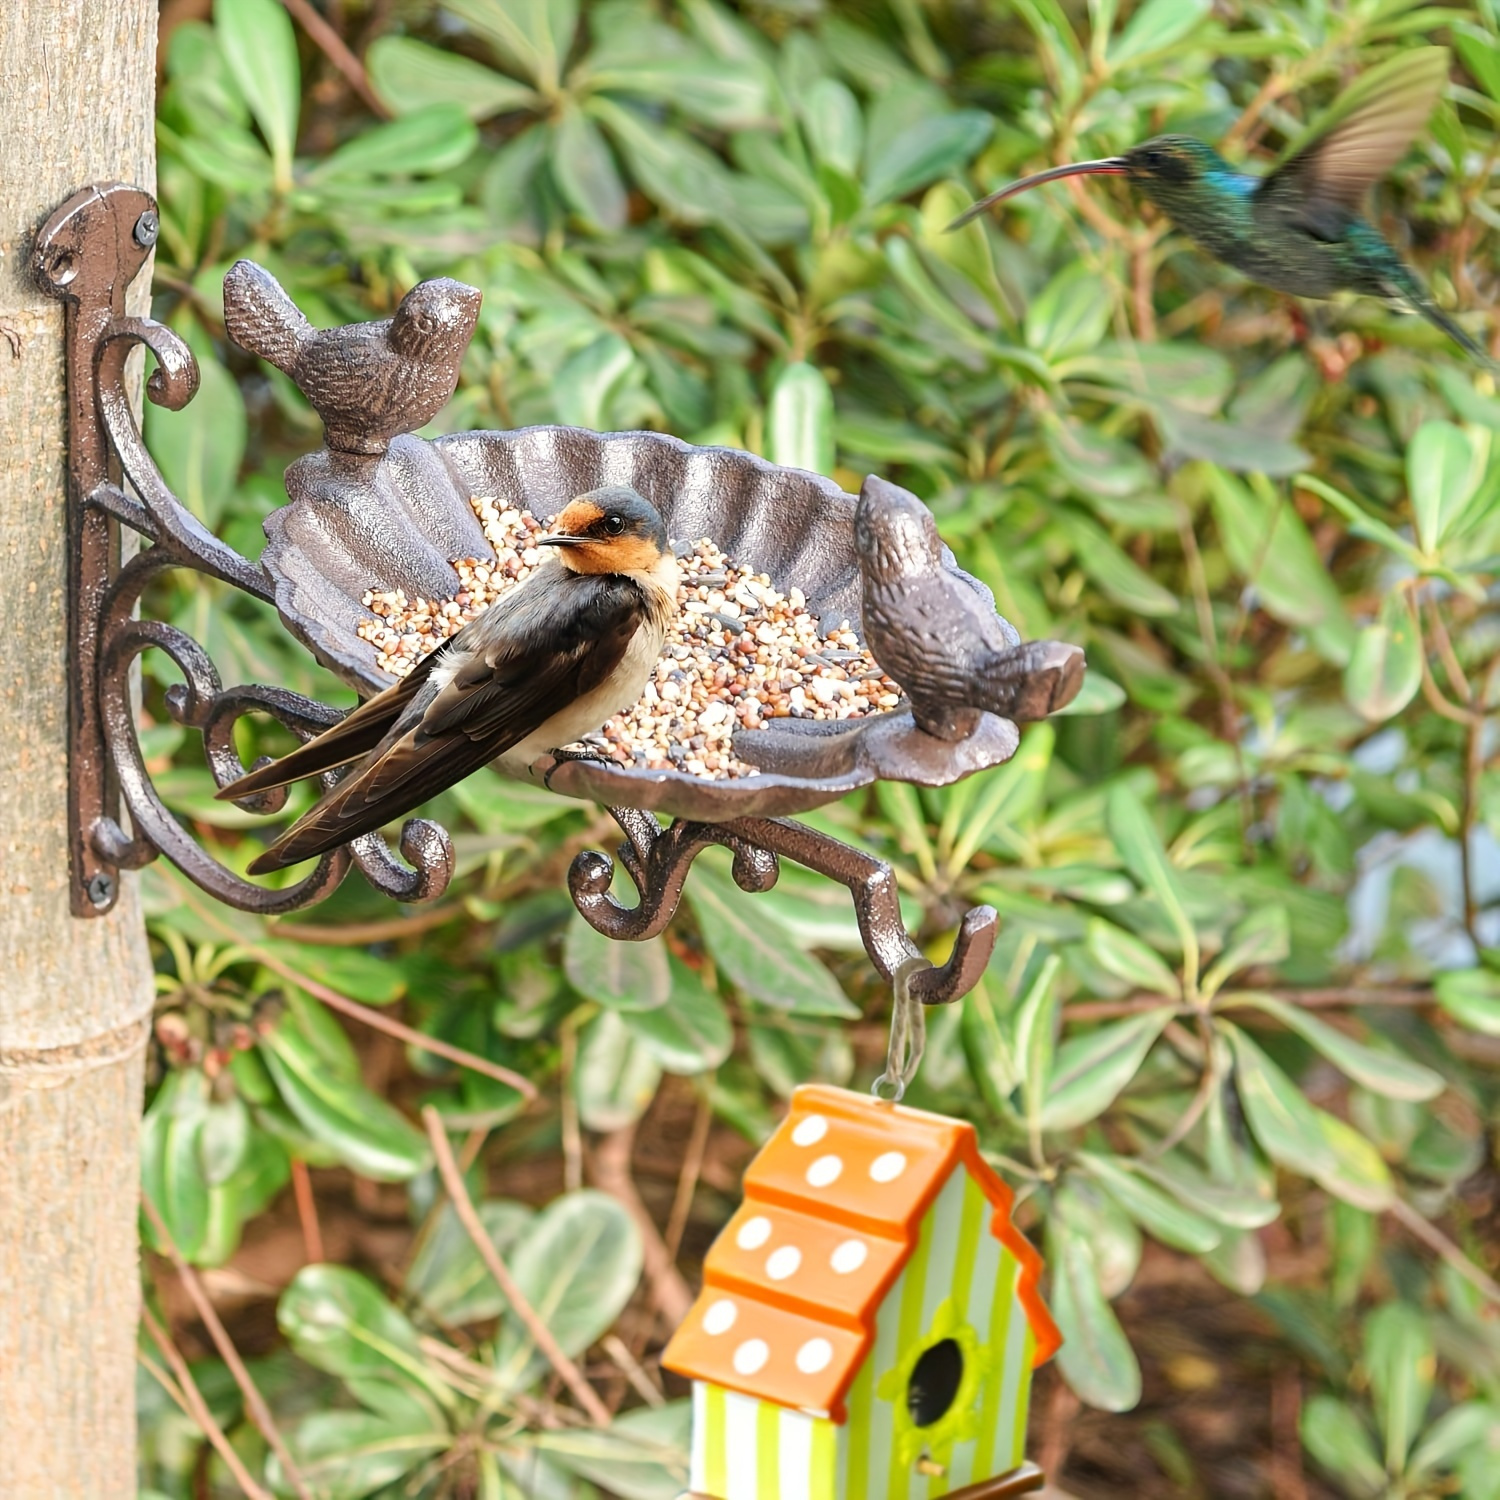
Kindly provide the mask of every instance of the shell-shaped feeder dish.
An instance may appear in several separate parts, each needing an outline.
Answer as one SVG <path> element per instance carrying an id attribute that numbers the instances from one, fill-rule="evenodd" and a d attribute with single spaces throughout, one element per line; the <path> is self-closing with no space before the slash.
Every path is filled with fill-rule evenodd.
<path id="1" fill-rule="evenodd" d="M 448 400 L 479 313 L 479 292 L 445 278 L 414 287 L 389 320 L 316 331 L 267 271 L 242 260 L 225 276 L 225 321 L 232 338 L 292 376 L 324 421 L 326 447 L 291 464 L 285 479 L 290 503 L 267 518 L 263 563 L 285 624 L 322 662 L 364 695 L 394 682 L 368 635 L 380 633 L 368 596 L 401 593 L 409 600 L 450 601 L 462 590 L 456 561 L 496 557 L 473 501 L 526 511 L 547 526 L 573 498 L 607 486 L 628 485 L 654 504 L 679 550 L 707 538 L 736 567 L 766 576 L 783 597 L 799 591 L 823 638 L 847 627 L 901 691 L 849 719 L 772 715 L 733 734 L 733 757 L 756 773 L 718 779 L 671 765 L 662 769 L 601 758 L 545 755 L 528 770 L 556 792 L 707 823 L 812 809 L 881 778 L 937 787 L 1010 758 L 1019 742 L 1014 719 L 1042 717 L 1067 703 L 1082 684 L 1083 652 L 1058 642 L 1022 643 L 983 585 L 962 571 L 918 498 L 872 475 L 857 500 L 826 479 L 727 448 L 697 447 L 654 432 L 599 433 L 560 426 L 453 434 L 430 442 L 411 434 Z M 845 669 L 830 662 L 824 692 Z"/>
<path id="2" fill-rule="evenodd" d="M 262 563 L 274 582 L 276 602 L 287 627 L 326 665 L 363 694 L 379 691 L 395 680 L 380 667 L 376 648 L 359 633 L 373 619 L 366 593 L 401 590 L 408 598 L 449 599 L 460 589 L 455 559 L 494 556 L 469 499 L 480 496 L 529 511 L 546 525 L 579 494 L 609 485 L 629 485 L 655 505 L 675 542 L 710 539 L 735 562 L 765 574 L 783 594 L 796 587 L 827 630 L 846 621 L 865 642 L 861 561 L 855 547 L 856 499 L 815 474 L 773 465 L 740 450 L 695 446 L 653 432 L 598 433 L 566 427 L 536 427 L 509 432 L 467 432 L 435 440 L 398 435 L 378 460 L 324 451 L 299 460 L 286 473 L 291 503 L 269 516 Z M 942 739 L 918 727 L 908 706 L 854 720 L 776 719 L 734 735 L 734 752 L 760 774 L 716 781 L 679 769 L 646 769 L 600 760 L 542 758 L 532 774 L 560 793 L 702 821 L 788 814 L 815 808 L 880 778 L 940 787 L 1010 758 L 1019 735 L 1011 720 L 980 711 L 962 738 Z M 1049 682 L 1042 711 L 1063 706 L 1077 691 L 1084 663 L 1077 648 L 1044 641 L 1029 648 Z M 943 570 L 1013 647 L 1020 638 L 994 611 L 992 595 L 943 548 Z"/>

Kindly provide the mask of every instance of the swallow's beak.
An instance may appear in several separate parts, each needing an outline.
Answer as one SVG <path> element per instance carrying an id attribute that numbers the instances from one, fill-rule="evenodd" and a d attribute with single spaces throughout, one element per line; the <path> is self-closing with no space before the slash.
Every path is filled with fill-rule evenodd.
<path id="1" fill-rule="evenodd" d="M 1130 162 L 1124 157 L 1113 157 L 1060 166 L 1031 175 L 998 190 L 973 204 L 947 226 L 947 233 L 960 228 L 993 205 L 1043 184 L 1071 176 L 1090 175 L 1128 175 Z"/>
<path id="2" fill-rule="evenodd" d="M 562 533 L 558 533 L 537 537 L 534 544 L 540 546 L 571 546 L 582 545 L 591 539 L 586 537 Z"/>

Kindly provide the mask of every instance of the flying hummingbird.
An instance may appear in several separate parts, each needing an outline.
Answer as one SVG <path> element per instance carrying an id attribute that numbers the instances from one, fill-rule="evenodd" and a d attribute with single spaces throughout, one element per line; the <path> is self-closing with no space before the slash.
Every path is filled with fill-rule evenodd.
<path id="1" fill-rule="evenodd" d="M 1191 136 L 1163 134 L 1119 156 L 1055 167 L 1010 184 L 972 205 L 948 227 L 955 230 L 993 205 L 1043 183 L 1070 176 L 1121 175 L 1128 177 L 1177 227 L 1207 251 L 1261 285 L 1302 297 L 1323 298 L 1347 290 L 1407 305 L 1449 335 L 1472 356 L 1489 364 L 1487 353 L 1437 306 L 1426 286 L 1361 212 L 1367 190 L 1398 162 L 1428 118 L 1448 78 L 1448 53 L 1440 46 L 1407 50 L 1361 76 L 1261 177 L 1242 172 L 1229 165 L 1213 147 Z"/>

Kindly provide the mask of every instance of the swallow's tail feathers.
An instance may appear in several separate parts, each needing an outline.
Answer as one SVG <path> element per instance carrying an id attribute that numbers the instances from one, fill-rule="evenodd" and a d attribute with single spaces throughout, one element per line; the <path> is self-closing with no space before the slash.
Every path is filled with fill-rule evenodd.
<path id="1" fill-rule="evenodd" d="M 313 326 L 280 285 L 267 271 L 253 261 L 241 259 L 232 266 L 224 278 L 225 325 L 230 337 L 241 347 L 285 371 L 294 363 L 302 346 L 314 333 Z"/>
<path id="2" fill-rule="evenodd" d="M 438 653 L 434 653 L 417 666 L 405 679 L 359 706 L 337 724 L 282 757 L 244 775 L 215 792 L 218 800 L 236 801 L 346 765 L 375 748 L 385 738 L 416 697 L 431 670 L 431 664 Z"/>
<path id="3" fill-rule="evenodd" d="M 1017 722 L 1039 720 L 1066 706 L 1075 697 L 1082 684 L 1085 666 L 1084 652 L 1078 647 L 1062 641 L 1031 641 L 997 654 L 979 675 L 974 703 L 992 713 Z"/>
<path id="4" fill-rule="evenodd" d="M 501 750 L 491 738 L 471 738 L 461 734 L 429 736 L 416 725 L 381 754 L 348 774 L 328 795 L 247 866 L 249 874 L 265 874 L 312 858 L 378 829 L 477 770 Z"/>

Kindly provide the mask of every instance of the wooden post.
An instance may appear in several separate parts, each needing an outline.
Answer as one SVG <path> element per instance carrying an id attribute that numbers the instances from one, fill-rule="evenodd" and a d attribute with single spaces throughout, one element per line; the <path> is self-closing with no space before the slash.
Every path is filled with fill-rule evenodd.
<path id="1" fill-rule="evenodd" d="M 152 995 L 150 963 L 132 879 L 109 916 L 83 921 L 70 915 L 67 823 L 63 307 L 31 284 L 28 257 L 31 237 L 52 209 L 80 187 L 105 179 L 154 188 L 154 76 L 158 0 L 6 0 L 0 4 L 0 603 L 6 649 L 0 685 L 0 1495 L 55 1500 L 131 1500 L 135 1495 L 135 1349 L 139 1303 L 137 1192 L 143 1054 Z M 149 275 L 133 289 L 131 312 L 147 311 Z"/>

